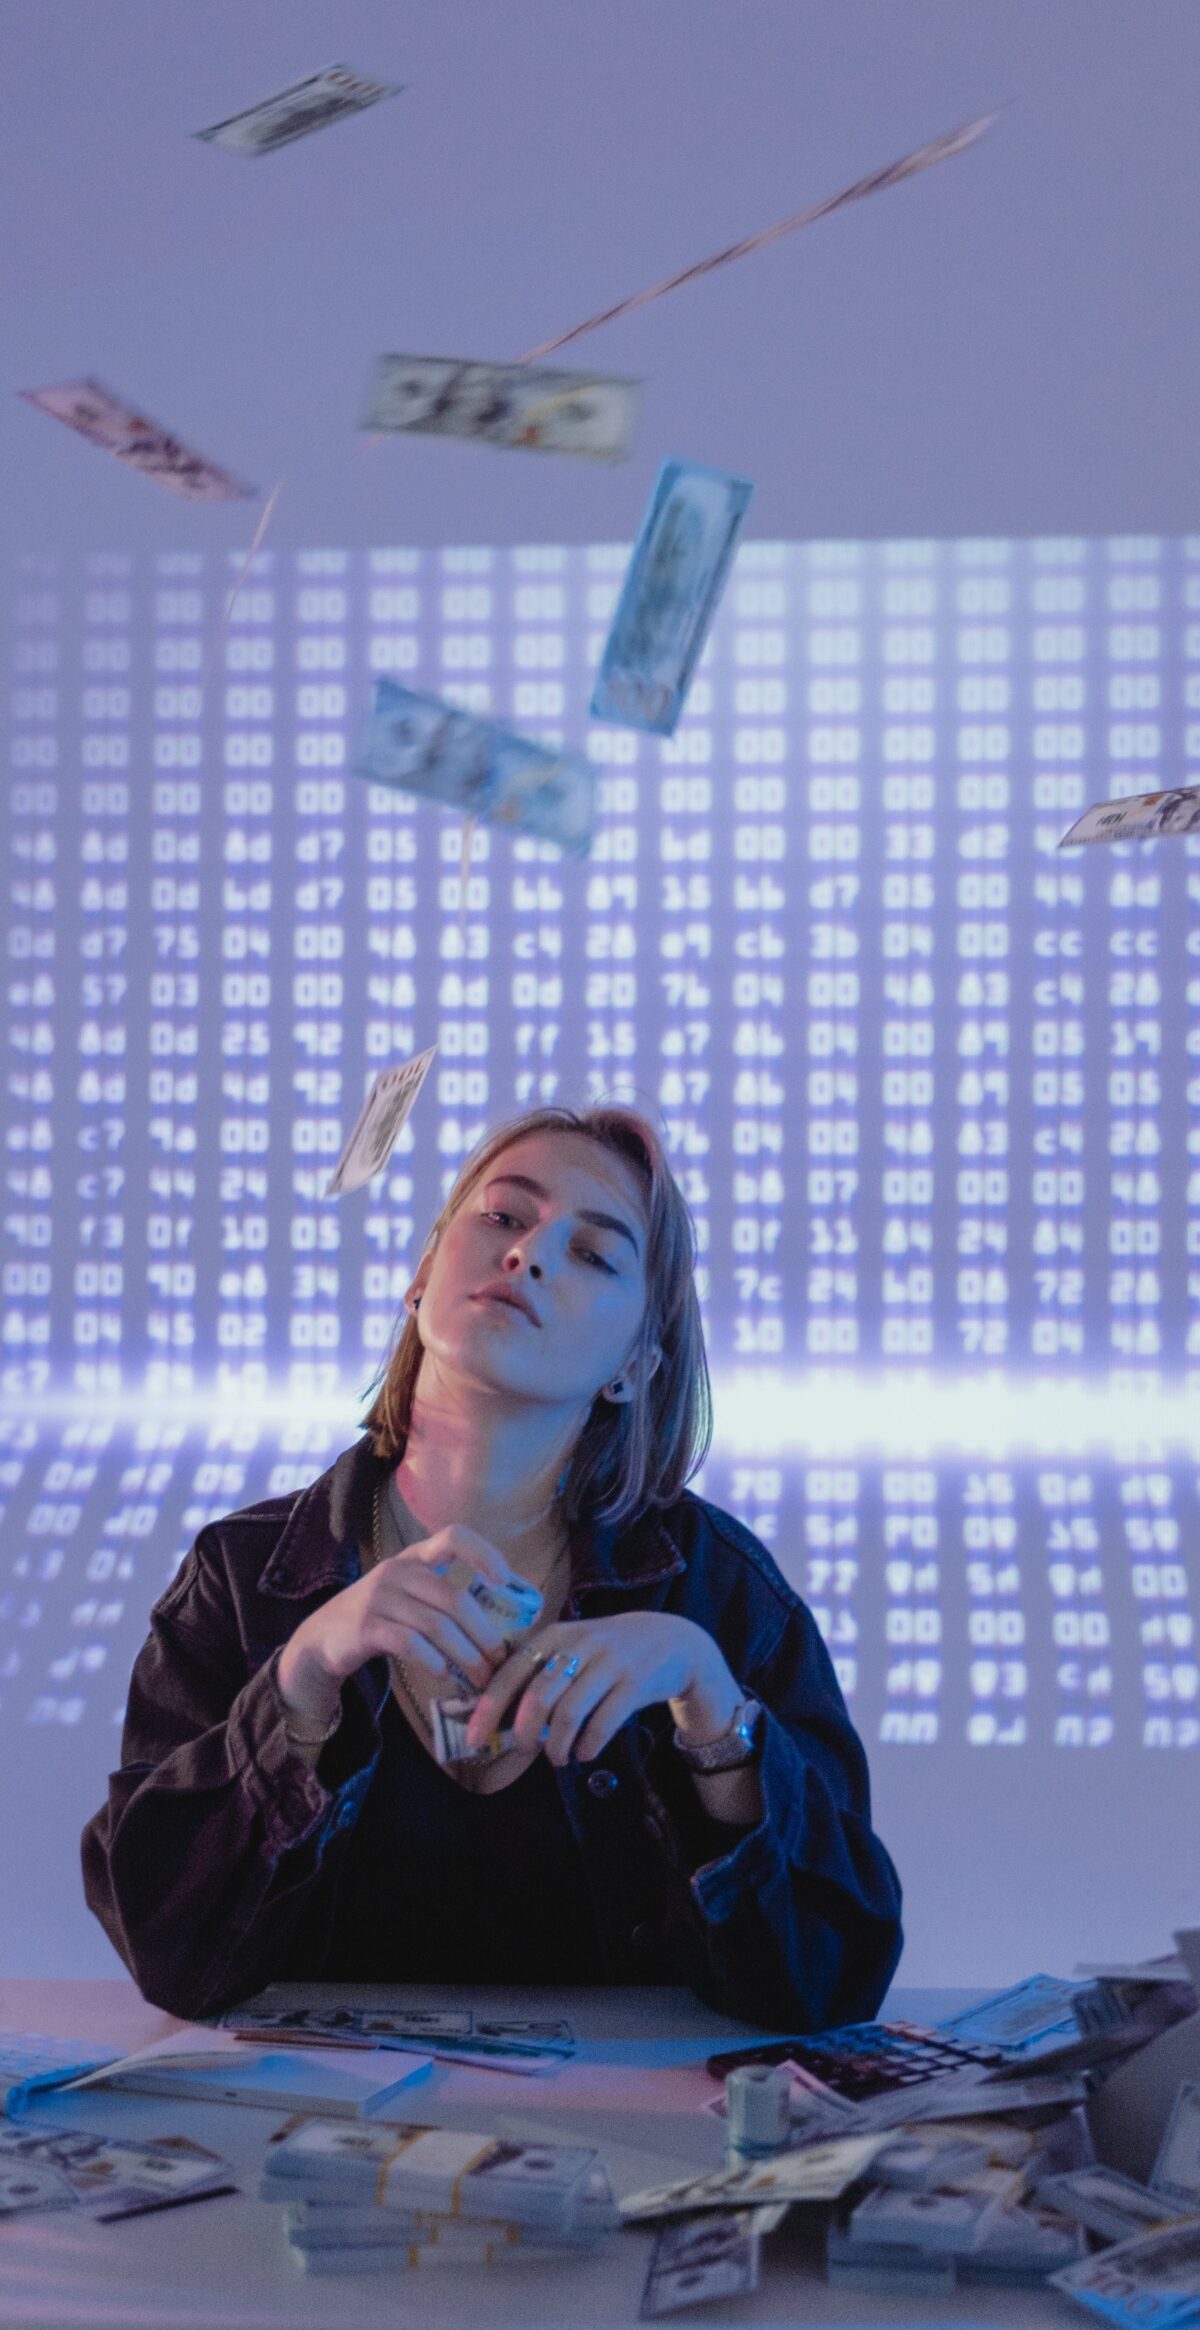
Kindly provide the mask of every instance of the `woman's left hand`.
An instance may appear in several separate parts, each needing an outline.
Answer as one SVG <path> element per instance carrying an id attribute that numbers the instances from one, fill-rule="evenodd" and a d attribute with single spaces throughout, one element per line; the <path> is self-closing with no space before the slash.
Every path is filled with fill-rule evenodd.
<path id="1" fill-rule="evenodd" d="M 714 1639 L 690 1620 L 664 1613 L 629 1611 L 607 1618 L 559 1622 L 539 1629 L 533 1639 L 516 1649 L 486 1687 L 468 1725 L 468 1742 L 479 1747 L 501 1726 L 507 1712 L 516 1745 L 530 1753 L 542 1745 L 552 1764 L 598 1757 L 621 1726 L 642 1707 L 670 1701 L 676 1723 L 698 1746 L 726 1732 L 743 1697 Z"/>

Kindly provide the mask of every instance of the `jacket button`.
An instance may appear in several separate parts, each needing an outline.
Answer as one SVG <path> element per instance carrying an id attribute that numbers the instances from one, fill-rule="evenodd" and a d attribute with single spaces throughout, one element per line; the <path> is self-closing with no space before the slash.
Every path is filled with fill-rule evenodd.
<path id="1" fill-rule="evenodd" d="M 656 1937 L 654 1928 L 648 1923 L 642 1922 L 634 1927 L 631 1934 L 631 1942 L 634 1949 L 643 1954 L 651 1950 L 655 1946 Z"/>
<path id="2" fill-rule="evenodd" d="M 587 1781 L 588 1792 L 595 1798 L 604 1798 L 612 1795 L 619 1785 L 617 1775 L 608 1768 L 599 1768 L 590 1774 Z"/>

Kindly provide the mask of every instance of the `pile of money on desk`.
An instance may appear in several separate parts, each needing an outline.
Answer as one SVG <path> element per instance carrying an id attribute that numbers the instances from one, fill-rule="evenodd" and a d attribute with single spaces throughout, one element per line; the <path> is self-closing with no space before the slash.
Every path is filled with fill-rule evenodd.
<path id="1" fill-rule="evenodd" d="M 649 2269 L 644 2316 L 756 2286 L 762 2237 L 790 2213 L 794 2233 L 823 2252 L 831 2284 L 919 2296 L 971 2284 L 1034 2285 L 1046 2281 L 1124 2330 L 1200 2320 L 1200 1935 L 1184 1935 L 1189 1957 L 1083 1970 L 1072 1982 L 1037 1975 L 928 2031 L 901 2024 L 862 2025 L 710 2060 L 726 2087 L 705 2108 L 725 2116 L 730 2137 L 723 2171 L 628 2196 L 619 2205 L 627 2222 L 665 2219 Z M 1113 2158 L 1127 2148 L 1144 2156 L 1144 2175 L 1129 2174 Z M 1173 2077 L 1182 2063 L 1197 2076 Z"/>

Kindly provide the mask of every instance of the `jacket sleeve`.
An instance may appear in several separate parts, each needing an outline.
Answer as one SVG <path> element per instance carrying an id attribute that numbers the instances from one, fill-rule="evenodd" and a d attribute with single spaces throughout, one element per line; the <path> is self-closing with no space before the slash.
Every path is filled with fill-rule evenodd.
<path id="1" fill-rule="evenodd" d="M 768 1650 L 738 1679 L 763 1706 L 757 1750 L 764 1807 L 762 1821 L 750 1830 L 725 1827 L 704 1811 L 686 1769 L 666 1738 L 657 1742 L 646 1771 L 670 1865 L 667 1947 L 683 1978 L 716 2010 L 757 2024 L 795 2031 L 823 2029 L 874 2015 L 901 1954 L 900 1885 L 889 1855 L 872 1831 L 867 1764 L 814 1619 L 803 1603 L 792 1601 Z"/>
<path id="2" fill-rule="evenodd" d="M 84 1896 L 149 2002 L 188 2020 L 210 2015 L 270 1979 L 288 1939 L 296 1928 L 354 1819 L 373 1770 L 379 1743 L 364 1699 L 351 1683 L 343 1692 L 343 1722 L 315 1772 L 287 1740 L 275 1672 L 278 1653 L 248 1678 L 213 1533 L 204 1531 L 151 1617 L 151 1635 L 137 1658 L 130 1683 L 120 1768 L 110 1779 L 107 1803 L 82 1832 Z"/>

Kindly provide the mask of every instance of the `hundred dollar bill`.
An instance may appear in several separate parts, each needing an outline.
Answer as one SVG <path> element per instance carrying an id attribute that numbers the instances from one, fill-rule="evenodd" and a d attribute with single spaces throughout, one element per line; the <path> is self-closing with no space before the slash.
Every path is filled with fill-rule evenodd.
<path id="1" fill-rule="evenodd" d="M 441 1765 L 492 1763 L 515 1745 L 514 1733 L 509 1729 L 497 1727 L 483 1745 L 477 1748 L 469 1744 L 466 1736 L 468 1724 L 478 1702 L 474 1698 L 433 1701 L 430 1710 L 435 1760 Z"/>
<path id="2" fill-rule="evenodd" d="M 613 463 L 629 457 L 639 383 L 629 378 L 550 368 L 405 354 L 385 354 L 378 357 L 360 427 L 364 429 L 435 434 L 507 448 L 540 450 Z"/>
<path id="3" fill-rule="evenodd" d="M 506 1639 L 515 1642 L 539 1616 L 543 1599 L 535 1586 L 515 1581 L 500 1585 L 475 1573 L 466 1590 L 500 1623 Z"/>
<path id="4" fill-rule="evenodd" d="M 1093 843 L 1148 839 L 1163 835 L 1184 835 L 1200 831 L 1200 786 L 1151 793 L 1092 805 L 1063 836 L 1058 846 L 1064 848 Z"/>
<path id="5" fill-rule="evenodd" d="M 729 2300 L 759 2286 L 760 2236 L 754 2220 L 761 2212 L 744 2210 L 711 2210 L 703 2216 L 664 2224 L 655 2238 L 640 2307 L 640 2319 L 656 2319 L 685 2307 L 716 2299 Z"/>
<path id="6" fill-rule="evenodd" d="M 210 2150 L 182 2135 L 156 2139 L 120 2138 L 93 2131 L 0 2126 L 0 2170 L 5 2174 L 32 2166 L 57 2169 L 68 2183 L 78 2205 L 98 2221 L 108 2222 L 235 2191 L 227 2164 Z"/>
<path id="7" fill-rule="evenodd" d="M 366 1185 L 388 1161 L 404 1123 L 411 1112 L 437 1050 L 436 1044 L 400 1067 L 382 1071 L 372 1085 L 357 1120 L 325 1188 L 324 1195 L 346 1194 Z"/>
<path id="8" fill-rule="evenodd" d="M 88 441 L 181 496 L 194 501 L 219 501 L 251 497 L 257 491 L 200 455 L 93 378 L 19 391 L 24 399 L 85 437 Z"/>
<path id="9" fill-rule="evenodd" d="M 970 2044 L 1024 2056 L 1079 2035 L 1072 2002 L 1084 1984 L 1037 1974 L 941 2022 L 939 2030 Z"/>
<path id="10" fill-rule="evenodd" d="M 1166 2197 L 1108 2167 L 1096 2164 L 1038 2180 L 1037 2201 L 1082 2225 L 1107 2242 L 1121 2242 L 1158 2228 L 1184 2212 Z"/>
<path id="11" fill-rule="evenodd" d="M 77 2197 L 72 2185 L 59 2169 L 50 2163 L 30 2162 L 19 2166 L 0 2166 L 0 2219 L 10 2215 L 76 2206 Z"/>
<path id="12" fill-rule="evenodd" d="M 1051 2276 L 1049 2283 L 1121 2330 L 1167 2330 L 1200 2317 L 1200 2220 L 1193 2218 L 1154 2234 L 1123 2242 Z"/>
<path id="13" fill-rule="evenodd" d="M 384 679 L 377 682 L 375 699 L 354 766 L 356 774 L 371 782 L 429 797 L 465 815 L 501 825 L 553 842 L 574 855 L 588 854 L 595 814 L 595 775 L 582 756 L 521 738 L 448 703 Z"/>
<path id="14" fill-rule="evenodd" d="M 382 83 L 357 74 L 344 64 L 334 64 L 288 86 L 247 109 L 193 133 L 198 139 L 253 156 L 264 154 L 358 112 L 399 91 L 404 85 Z"/>
<path id="15" fill-rule="evenodd" d="M 1150 2183 L 1155 2193 L 1185 2209 L 1200 2213 L 1200 2082 L 1185 2082 L 1179 2087 L 1164 2137 L 1150 2176 Z"/>
<path id="16" fill-rule="evenodd" d="M 880 2136 L 838 2138 L 751 2165 L 737 2165 L 635 2193 L 620 2201 L 621 2217 L 634 2221 L 685 2214 L 702 2209 L 750 2206 L 775 2202 L 832 2201 L 865 2173 L 885 2140 Z"/>
<path id="17" fill-rule="evenodd" d="M 731 565 L 737 537 L 753 492 L 752 483 L 724 472 L 670 459 L 662 465 L 634 551 L 596 681 L 590 708 L 592 717 L 671 736 L 675 728 Z"/>
<path id="18" fill-rule="evenodd" d="M 963 2255 L 979 2247 L 1005 2204 L 1018 2198 L 1021 2176 L 994 2172 L 983 2171 L 975 2180 L 965 2179 L 961 2189 L 925 2191 L 874 2189 L 853 2209 L 849 2224 L 850 2242 L 912 2248 L 929 2255 Z"/>

